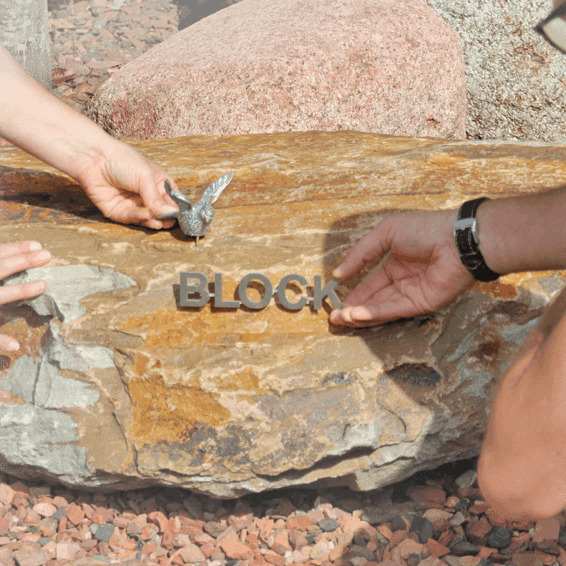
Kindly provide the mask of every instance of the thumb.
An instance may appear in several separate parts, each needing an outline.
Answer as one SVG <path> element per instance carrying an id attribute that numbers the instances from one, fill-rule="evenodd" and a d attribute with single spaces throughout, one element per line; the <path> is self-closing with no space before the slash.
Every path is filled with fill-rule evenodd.
<path id="1" fill-rule="evenodd" d="M 153 178 L 148 178 L 144 177 L 141 184 L 140 193 L 143 203 L 150 211 L 150 212 L 156 216 L 170 212 L 174 212 L 179 210 L 172 199 L 167 195 L 164 188 L 159 188 L 165 184 L 163 183 L 156 184 Z M 178 190 L 175 182 L 167 176 L 173 189 Z"/>

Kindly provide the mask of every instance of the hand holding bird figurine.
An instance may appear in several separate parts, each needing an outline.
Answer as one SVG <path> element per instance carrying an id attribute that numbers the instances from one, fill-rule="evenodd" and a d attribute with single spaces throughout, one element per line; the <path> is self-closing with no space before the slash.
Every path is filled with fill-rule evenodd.
<path id="1" fill-rule="evenodd" d="M 164 185 L 167 193 L 179 207 L 179 211 L 169 212 L 156 217 L 158 220 L 162 220 L 175 217 L 178 221 L 181 229 L 187 236 L 195 236 L 197 246 L 200 237 L 204 236 L 207 231 L 214 216 L 215 211 L 212 205 L 218 199 L 233 177 L 233 172 L 221 177 L 209 185 L 205 190 L 200 200 L 196 205 L 187 197 L 179 193 L 172 189 L 170 182 L 166 180 Z"/>

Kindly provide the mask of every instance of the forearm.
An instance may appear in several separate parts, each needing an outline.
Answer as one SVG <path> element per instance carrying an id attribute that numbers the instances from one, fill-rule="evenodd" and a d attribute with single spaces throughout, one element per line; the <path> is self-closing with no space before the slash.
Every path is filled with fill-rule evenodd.
<path id="1" fill-rule="evenodd" d="M 478 231 L 480 249 L 488 267 L 497 273 L 504 274 L 516 272 L 566 269 L 566 232 L 564 225 L 566 214 L 566 187 L 513 198 L 496 199 L 482 203 L 477 211 Z"/>
<path id="2" fill-rule="evenodd" d="M 110 149 L 117 141 L 92 121 L 68 106 L 50 93 L 21 67 L 4 46 L 0 45 L 0 136 L 8 140 L 16 146 L 76 179 L 83 167 L 90 163 L 97 153 Z"/>

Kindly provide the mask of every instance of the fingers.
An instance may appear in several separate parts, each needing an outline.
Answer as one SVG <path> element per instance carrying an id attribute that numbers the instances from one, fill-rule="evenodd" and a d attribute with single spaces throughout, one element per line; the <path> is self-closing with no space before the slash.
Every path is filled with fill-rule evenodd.
<path id="1" fill-rule="evenodd" d="M 140 187 L 140 195 L 144 204 L 155 217 L 165 213 L 179 210 L 172 199 L 167 194 L 164 188 L 164 179 L 156 185 L 153 175 L 151 178 L 145 178 L 141 180 Z M 171 178 L 166 177 L 170 182 L 174 191 L 180 191 L 175 183 Z"/>
<path id="2" fill-rule="evenodd" d="M 46 250 L 42 250 L 40 242 L 30 241 L 5 244 L 0 246 L 0 280 L 4 279 L 10 275 L 46 264 L 51 258 L 51 254 Z M 35 297 L 43 293 L 46 288 L 46 284 L 43 280 L 39 280 L 18 285 L 0 285 L 0 305 Z M 17 340 L 5 335 L 0 335 L 0 351 L 17 351 L 19 347 Z"/>
<path id="3" fill-rule="evenodd" d="M 7 244 L 0 246 L 0 280 L 1 280 L 13 274 L 46 264 L 51 258 L 50 252 L 46 250 L 42 250 L 40 242 L 27 241 L 11 244 Z"/>
<path id="4" fill-rule="evenodd" d="M 415 316 L 415 310 L 414 305 L 410 299 L 398 296 L 398 300 L 394 301 L 389 301 L 385 298 L 380 302 L 379 306 L 363 305 L 347 306 L 342 309 L 332 311 L 330 315 L 330 323 L 337 325 L 342 325 L 354 328 L 370 327 L 400 319 Z"/>
<path id="5" fill-rule="evenodd" d="M 16 340 L 8 336 L 4 335 L 0 335 L 0 351 L 7 351 L 11 352 L 19 350 L 20 345 Z"/>
<path id="6" fill-rule="evenodd" d="M 144 206 L 140 195 L 134 194 L 128 195 L 116 195 L 113 200 L 105 203 L 95 203 L 102 210 L 106 217 L 115 222 L 126 224 L 135 224 L 156 230 L 173 227 L 177 219 L 158 220 L 148 208 Z"/>
<path id="7" fill-rule="evenodd" d="M 173 201 L 166 193 L 164 187 L 164 183 L 159 183 L 156 185 L 153 176 L 149 179 L 142 179 L 140 182 L 140 198 L 141 202 L 137 202 L 135 208 L 130 209 L 127 216 L 122 216 L 118 221 L 124 223 L 137 224 L 155 230 L 172 228 L 176 224 L 176 219 L 157 220 L 156 216 L 170 212 L 175 212 L 179 210 Z M 176 184 L 170 179 L 171 184 L 174 190 L 178 190 Z"/>
<path id="8" fill-rule="evenodd" d="M 20 254 L 27 253 L 33 251 L 40 250 L 42 247 L 40 243 L 35 241 L 22 241 L 22 242 L 3 244 L 5 245 L 0 245 L 0 260 L 3 258 Z"/>
<path id="9" fill-rule="evenodd" d="M 351 249 L 348 253 L 342 264 L 335 269 L 333 273 L 333 277 L 340 278 L 346 278 L 351 276 L 358 272 L 365 264 L 380 256 L 391 247 L 393 236 L 393 226 L 392 219 L 388 218 L 380 222 L 370 233 L 365 236 L 356 244 Z"/>

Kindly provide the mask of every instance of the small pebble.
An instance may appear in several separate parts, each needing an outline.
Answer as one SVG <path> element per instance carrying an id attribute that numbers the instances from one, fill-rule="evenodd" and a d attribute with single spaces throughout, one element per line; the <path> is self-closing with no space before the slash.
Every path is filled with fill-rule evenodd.
<path id="1" fill-rule="evenodd" d="M 477 478 L 477 472 L 474 470 L 469 470 L 455 480 L 456 485 L 461 488 L 467 488 L 473 485 Z"/>
<path id="2" fill-rule="evenodd" d="M 461 541 L 455 545 L 450 547 L 451 552 L 453 555 L 461 557 L 462 556 L 472 555 L 473 556 L 480 552 L 480 548 L 475 545 L 470 543 L 466 541 Z"/>
<path id="3" fill-rule="evenodd" d="M 454 515 L 451 520 L 450 518 L 449 524 L 452 526 L 457 526 L 462 524 L 466 519 L 465 515 L 460 511 L 454 514 Z"/>
<path id="4" fill-rule="evenodd" d="M 333 519 L 329 518 L 325 518 L 317 523 L 323 532 L 332 532 L 339 528 L 339 524 Z"/>
<path id="5" fill-rule="evenodd" d="M 488 542 L 489 546 L 493 547 L 498 549 L 507 547 L 511 541 L 511 537 L 512 533 L 507 529 L 499 527 L 489 536 Z"/>
<path id="6" fill-rule="evenodd" d="M 109 542 L 115 530 L 115 526 L 112 524 L 103 524 L 99 526 L 94 535 L 94 539 L 95 538 L 100 541 Z"/>
<path id="7" fill-rule="evenodd" d="M 350 552 L 355 556 L 366 558 L 368 561 L 377 562 L 377 554 L 364 547 L 356 545 L 350 546 Z"/>
<path id="8" fill-rule="evenodd" d="M 376 524 L 381 524 L 385 522 L 389 522 L 399 515 L 399 511 L 395 509 L 383 509 L 379 507 L 373 507 L 369 506 L 363 510 L 362 514 L 361 519 L 373 525 Z"/>
<path id="9" fill-rule="evenodd" d="M 428 519 L 418 516 L 413 519 L 409 532 L 414 532 L 418 534 L 419 540 L 421 544 L 426 544 L 429 539 L 433 537 L 433 525 Z"/>
<path id="10" fill-rule="evenodd" d="M 391 531 L 394 532 L 401 530 L 405 530 L 406 528 L 406 524 L 402 516 L 400 515 L 396 515 L 391 521 Z"/>
<path id="11" fill-rule="evenodd" d="M 470 508 L 471 504 L 469 500 L 464 498 L 459 501 L 454 507 L 455 510 L 461 510 L 461 511 L 465 512 Z"/>
<path id="12" fill-rule="evenodd" d="M 52 519 L 58 520 L 62 517 L 67 517 L 65 509 L 61 508 L 59 508 L 54 514 L 50 516 L 50 519 Z"/>

